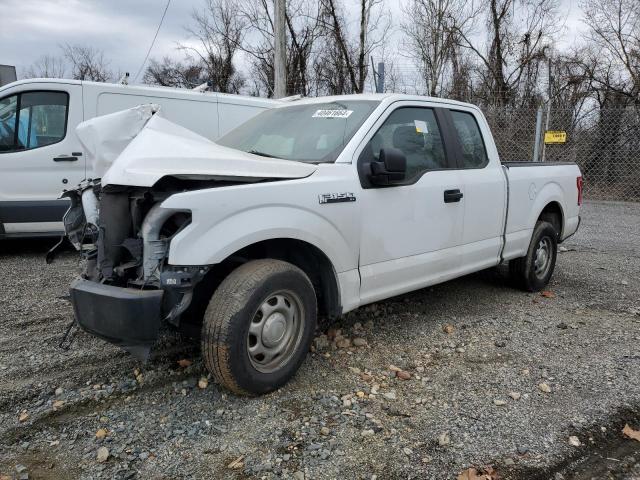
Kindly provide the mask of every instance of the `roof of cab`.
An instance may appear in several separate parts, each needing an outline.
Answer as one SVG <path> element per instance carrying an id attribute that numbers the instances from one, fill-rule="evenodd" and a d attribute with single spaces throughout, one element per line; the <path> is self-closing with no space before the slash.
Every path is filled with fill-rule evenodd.
<path id="1" fill-rule="evenodd" d="M 361 94 L 355 94 L 331 96 L 302 98 L 294 101 L 285 103 L 278 108 L 282 108 L 290 105 L 303 104 L 308 104 L 327 103 L 343 101 L 374 101 L 387 103 L 391 103 L 399 101 L 427 101 L 449 105 L 454 105 L 474 108 L 478 110 L 478 107 L 472 104 L 444 98 L 392 93 L 365 93 Z"/>

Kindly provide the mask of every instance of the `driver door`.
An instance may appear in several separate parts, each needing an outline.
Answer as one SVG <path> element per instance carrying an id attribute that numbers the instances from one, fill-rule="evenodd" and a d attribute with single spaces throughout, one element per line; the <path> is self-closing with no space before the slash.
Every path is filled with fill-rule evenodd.
<path id="1" fill-rule="evenodd" d="M 464 209 L 463 199 L 453 192 L 464 193 L 450 142 L 442 126 L 446 121 L 441 110 L 428 106 L 418 106 L 414 103 L 399 102 L 390 108 L 371 131 L 358 158 L 358 169 L 362 187 L 361 224 L 360 253 L 361 305 L 417 289 L 455 277 L 460 267 L 459 248 L 462 240 Z M 391 147 L 401 150 L 407 159 L 407 171 L 405 180 L 393 186 L 379 187 L 369 182 L 370 162 L 378 160 L 380 149 Z"/>

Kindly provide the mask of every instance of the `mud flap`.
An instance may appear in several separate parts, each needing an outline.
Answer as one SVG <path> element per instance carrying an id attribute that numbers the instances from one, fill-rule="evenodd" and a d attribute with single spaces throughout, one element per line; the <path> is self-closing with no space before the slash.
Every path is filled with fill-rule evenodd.
<path id="1" fill-rule="evenodd" d="M 81 328 L 89 333 L 121 347 L 143 361 L 147 359 L 151 348 L 158 338 L 161 321 L 161 304 L 163 296 L 163 290 L 142 290 L 118 287 L 102 284 L 83 279 L 79 279 L 72 283 L 70 291 L 76 321 Z"/>

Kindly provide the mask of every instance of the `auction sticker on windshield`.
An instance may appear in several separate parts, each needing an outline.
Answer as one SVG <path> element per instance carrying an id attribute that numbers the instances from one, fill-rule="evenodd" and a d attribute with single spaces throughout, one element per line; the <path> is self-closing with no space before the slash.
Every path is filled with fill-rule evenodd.
<path id="1" fill-rule="evenodd" d="M 336 109 L 322 109 L 317 111 L 311 116 L 314 118 L 348 118 L 353 112 L 352 110 Z"/>

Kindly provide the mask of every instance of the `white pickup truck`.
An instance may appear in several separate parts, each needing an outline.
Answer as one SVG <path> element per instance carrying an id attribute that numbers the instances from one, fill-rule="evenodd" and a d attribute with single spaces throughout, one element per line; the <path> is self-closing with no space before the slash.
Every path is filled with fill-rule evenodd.
<path id="1" fill-rule="evenodd" d="M 501 163 L 487 122 L 476 106 L 453 101 L 415 96 L 384 94 L 304 99 L 265 111 L 213 143 L 155 114 L 120 155 L 98 183 L 93 182 L 69 193 L 73 204 L 65 218 L 68 237 L 87 257 L 85 273 L 71 285 L 71 297 L 79 326 L 144 358 L 156 340 L 161 323 L 201 325 L 201 343 L 205 364 L 221 384 L 240 394 L 261 394 L 282 386 L 294 375 L 310 347 L 318 315 L 333 318 L 360 306 L 508 262 L 514 282 L 530 292 L 544 288 L 553 273 L 558 244 L 578 230 L 583 180 L 575 163 Z"/>

